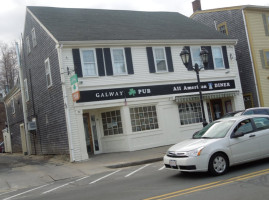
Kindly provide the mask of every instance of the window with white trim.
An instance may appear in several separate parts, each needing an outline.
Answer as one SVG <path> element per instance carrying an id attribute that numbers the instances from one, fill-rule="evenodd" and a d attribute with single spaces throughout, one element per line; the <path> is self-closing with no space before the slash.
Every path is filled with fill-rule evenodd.
<path id="1" fill-rule="evenodd" d="M 13 97 L 11 101 L 11 106 L 12 114 L 15 114 L 15 102 Z"/>
<path id="2" fill-rule="evenodd" d="M 95 50 L 93 49 L 80 49 L 81 54 L 82 67 L 83 77 L 88 77 L 97 76 L 97 68 L 96 57 Z"/>
<path id="3" fill-rule="evenodd" d="M 28 88 L 27 79 L 24 79 L 24 87 L 25 97 L 25 101 L 29 101 L 29 97 Z"/>
<path id="4" fill-rule="evenodd" d="M 215 68 L 216 69 L 223 69 L 225 68 L 223 56 L 222 49 L 221 47 L 216 47 L 212 46 L 212 52 L 213 60 Z"/>
<path id="5" fill-rule="evenodd" d="M 102 122 L 103 126 L 104 136 L 114 135 L 123 134 L 123 130 L 121 117 L 120 110 L 116 110 L 112 111 L 106 112 L 101 113 L 102 118 Z"/>
<path id="6" fill-rule="evenodd" d="M 199 67 L 202 67 L 203 65 L 202 61 L 200 56 L 201 48 L 200 46 L 191 46 L 190 49 L 191 53 L 192 65 L 195 66 L 193 65 L 198 64 Z"/>
<path id="7" fill-rule="evenodd" d="M 123 48 L 113 48 L 111 49 L 113 70 L 114 75 L 122 75 L 127 74 L 126 63 L 125 53 Z"/>
<path id="8" fill-rule="evenodd" d="M 27 53 L 29 54 L 31 51 L 30 45 L 29 36 L 27 36 L 26 39 L 26 43 Z"/>
<path id="9" fill-rule="evenodd" d="M 48 57 L 45 61 L 45 69 L 46 77 L 47 87 L 48 87 L 52 86 L 52 80 L 51 76 L 50 61 Z"/>
<path id="10" fill-rule="evenodd" d="M 188 102 L 186 103 L 180 103 L 178 106 L 180 118 L 180 124 L 183 125 L 198 123 L 202 122 L 202 115 L 201 104 L 198 102 Z"/>
<path id="11" fill-rule="evenodd" d="M 159 128 L 158 121 L 157 117 L 156 106 L 144 106 L 140 107 L 130 108 L 130 114 L 132 127 L 132 131 L 135 132 L 150 130 Z"/>
<path id="12" fill-rule="evenodd" d="M 33 28 L 32 31 L 32 40 L 33 46 L 34 48 L 37 44 L 36 37 L 35 28 Z"/>
<path id="13" fill-rule="evenodd" d="M 155 63 L 156 72 L 165 72 L 169 71 L 167 69 L 167 63 L 165 51 L 165 48 L 161 47 L 157 47 L 153 48 L 154 61 Z"/>

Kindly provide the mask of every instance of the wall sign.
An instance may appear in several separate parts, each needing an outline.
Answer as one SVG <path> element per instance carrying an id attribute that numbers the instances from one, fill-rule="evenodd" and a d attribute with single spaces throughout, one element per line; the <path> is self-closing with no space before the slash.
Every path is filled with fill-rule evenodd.
<path id="1" fill-rule="evenodd" d="M 161 95 L 176 94 L 189 93 L 194 92 L 198 92 L 198 86 L 196 82 L 195 83 L 191 83 L 173 84 L 165 85 L 143 86 L 139 87 L 119 88 L 112 89 L 96 90 L 80 91 L 80 100 L 77 101 L 77 103 L 84 102 L 102 101 L 107 100 L 123 99 L 153 96 Z M 225 80 L 221 81 L 201 82 L 201 91 L 214 91 L 230 89 L 235 89 L 235 84 L 234 80 Z"/>

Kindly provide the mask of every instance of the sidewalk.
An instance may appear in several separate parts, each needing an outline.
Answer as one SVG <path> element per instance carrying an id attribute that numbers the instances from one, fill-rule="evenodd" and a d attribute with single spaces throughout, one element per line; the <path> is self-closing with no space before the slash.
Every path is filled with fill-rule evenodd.
<path id="1" fill-rule="evenodd" d="M 33 155 L 29 156 L 24 156 L 21 154 L 0 154 L 0 194 L 5 192 L 23 188 L 36 186 L 57 181 L 71 178 L 88 176 L 108 171 L 114 170 L 118 168 L 131 166 L 160 161 L 161 161 L 167 150 L 172 145 L 130 152 L 110 153 L 91 156 L 88 161 L 70 163 L 67 157 L 55 156 L 52 157 L 48 156 L 37 156 Z"/>

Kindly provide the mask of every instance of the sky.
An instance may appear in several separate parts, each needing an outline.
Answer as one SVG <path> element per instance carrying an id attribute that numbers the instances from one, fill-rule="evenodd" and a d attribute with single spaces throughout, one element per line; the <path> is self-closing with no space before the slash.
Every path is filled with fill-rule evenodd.
<path id="1" fill-rule="evenodd" d="M 19 40 L 23 31 L 26 8 L 26 6 L 41 6 L 58 7 L 81 8 L 111 9 L 116 10 L 124 10 L 147 11 L 155 11 L 178 12 L 188 17 L 193 13 L 192 6 L 192 2 L 195 0 L 0 0 L 0 42 L 11 43 Z M 203 10 L 241 5 L 248 5 L 269 6 L 269 0 L 255 0 L 257 1 L 249 0 L 201 0 L 202 11 Z"/>

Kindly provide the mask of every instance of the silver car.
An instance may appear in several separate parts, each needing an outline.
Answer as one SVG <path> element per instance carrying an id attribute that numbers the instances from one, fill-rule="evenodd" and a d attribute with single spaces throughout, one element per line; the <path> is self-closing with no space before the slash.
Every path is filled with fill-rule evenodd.
<path id="1" fill-rule="evenodd" d="M 240 116 L 220 119 L 209 124 L 201 130 L 195 133 L 192 138 L 176 144 L 169 149 L 164 157 L 164 164 L 166 168 L 185 172 L 208 171 L 214 175 L 221 175 L 227 172 L 228 168 L 234 165 L 268 157 L 269 157 L 269 116 L 263 115 L 248 115 L 246 116 Z"/>

